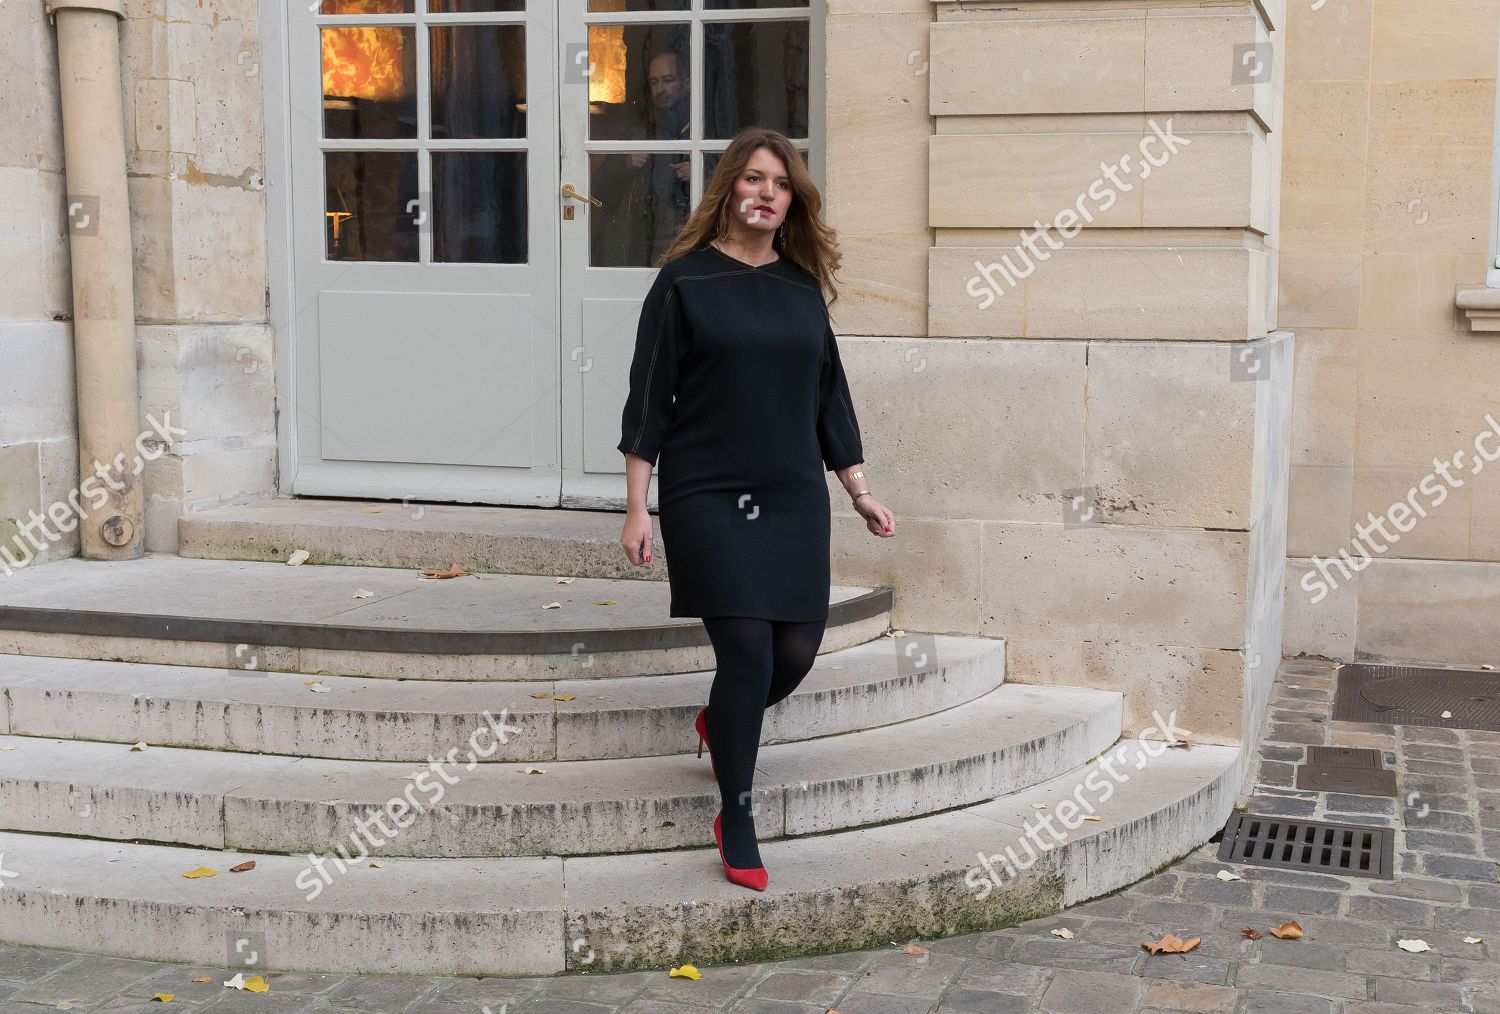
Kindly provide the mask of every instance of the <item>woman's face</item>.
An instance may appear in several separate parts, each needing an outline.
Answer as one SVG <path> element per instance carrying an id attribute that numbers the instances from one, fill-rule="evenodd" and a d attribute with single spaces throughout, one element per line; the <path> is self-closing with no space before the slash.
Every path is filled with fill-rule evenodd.
<path id="1" fill-rule="evenodd" d="M 783 161 L 768 148 L 762 147 L 753 152 L 735 183 L 731 198 L 734 214 L 742 224 L 751 229 L 772 232 L 783 224 L 792 200 L 792 189 Z"/>

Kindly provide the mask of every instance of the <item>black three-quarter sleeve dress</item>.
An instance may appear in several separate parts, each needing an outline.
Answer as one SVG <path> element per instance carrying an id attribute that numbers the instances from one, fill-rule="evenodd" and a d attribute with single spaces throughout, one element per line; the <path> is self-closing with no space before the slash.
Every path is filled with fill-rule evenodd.
<path id="1" fill-rule="evenodd" d="M 830 504 L 825 472 L 863 462 L 862 441 L 824 297 L 815 276 L 785 256 L 761 266 L 745 264 L 707 243 L 661 267 L 642 305 L 618 449 L 658 463 L 659 522 L 670 586 L 669 616 L 747 616 L 782 621 L 827 620 L 830 588 Z"/>

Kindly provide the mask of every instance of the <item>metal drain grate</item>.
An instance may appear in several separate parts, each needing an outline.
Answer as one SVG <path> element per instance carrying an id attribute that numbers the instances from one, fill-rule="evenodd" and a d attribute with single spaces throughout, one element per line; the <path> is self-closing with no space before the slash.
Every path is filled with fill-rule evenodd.
<path id="1" fill-rule="evenodd" d="M 1261 866 L 1384 879 L 1393 879 L 1393 841 L 1390 829 L 1240 813 L 1233 813 L 1224 829 L 1217 857 L 1222 861 Z"/>
<path id="2" fill-rule="evenodd" d="M 1331 718 L 1336 721 L 1500 731 L 1500 672 L 1365 663 L 1340 666 Z"/>
<path id="3" fill-rule="evenodd" d="M 1395 772 L 1384 768 L 1382 755 L 1378 750 L 1340 747 L 1308 746 L 1306 750 L 1306 761 L 1296 768 L 1295 787 L 1305 790 L 1395 797 L 1396 793 Z"/>

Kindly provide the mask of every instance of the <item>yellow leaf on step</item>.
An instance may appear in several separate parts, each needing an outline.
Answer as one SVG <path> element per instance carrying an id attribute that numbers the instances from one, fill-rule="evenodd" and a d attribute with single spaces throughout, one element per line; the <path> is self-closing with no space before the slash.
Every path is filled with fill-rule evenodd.
<path id="1" fill-rule="evenodd" d="M 556 701 L 566 702 L 574 699 L 574 695 L 570 692 L 565 694 L 557 695 L 553 695 L 552 699 Z"/>
<path id="2" fill-rule="evenodd" d="M 698 980 L 702 978 L 701 974 L 692 963 L 687 963 L 669 970 L 669 976 L 678 977 L 685 977 L 694 980 Z"/>
<path id="3" fill-rule="evenodd" d="M 551 692 L 541 691 L 530 694 L 531 698 L 542 699 L 552 697 Z"/>
<path id="4" fill-rule="evenodd" d="M 212 977 L 208 976 L 200 976 L 202 977 L 197 977 L 192 980 L 194 982 L 199 983 L 212 981 Z"/>
<path id="5" fill-rule="evenodd" d="M 164 1003 L 171 1002 L 175 999 L 175 995 L 168 993 L 158 993 L 151 996 L 151 1001 Z"/>
<path id="6" fill-rule="evenodd" d="M 362 513 L 369 514 L 377 514 L 383 512 L 383 508 L 367 507 L 362 509 Z"/>
<path id="7" fill-rule="evenodd" d="M 270 987 L 264 980 L 262 976 L 257 975 L 249 978 L 244 981 L 244 989 L 248 991 L 259 993 L 264 993 L 269 991 Z"/>
<path id="8" fill-rule="evenodd" d="M 216 875 L 217 871 L 205 866 L 201 866 L 197 868 L 183 873 L 182 877 L 193 879 L 205 877 L 210 877 Z"/>
<path id="9" fill-rule="evenodd" d="M 605 606 L 617 604 L 616 600 L 599 600 L 594 602 L 595 605 Z"/>

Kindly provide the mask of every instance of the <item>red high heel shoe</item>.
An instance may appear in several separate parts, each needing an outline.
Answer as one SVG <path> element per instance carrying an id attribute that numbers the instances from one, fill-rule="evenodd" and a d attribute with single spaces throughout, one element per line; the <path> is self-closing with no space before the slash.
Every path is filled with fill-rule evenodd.
<path id="1" fill-rule="evenodd" d="M 714 829 L 716 842 L 726 878 L 733 883 L 759 891 L 765 891 L 768 881 L 768 873 L 765 867 L 739 868 L 728 866 L 723 854 L 721 824 L 722 809 L 715 814 Z"/>
<path id="2" fill-rule="evenodd" d="M 700 759 L 705 746 L 708 742 L 706 724 L 706 706 L 695 716 L 694 725 L 699 737 L 697 755 Z M 711 771 L 716 779 L 716 769 L 713 763 L 710 748 Z"/>

